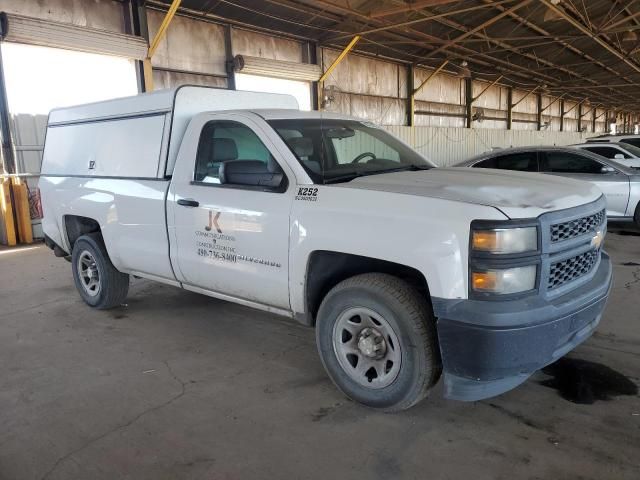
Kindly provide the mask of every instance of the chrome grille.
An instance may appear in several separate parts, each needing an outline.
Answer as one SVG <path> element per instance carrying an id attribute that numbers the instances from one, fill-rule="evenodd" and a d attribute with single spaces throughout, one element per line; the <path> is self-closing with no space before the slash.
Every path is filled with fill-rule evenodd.
<path id="1" fill-rule="evenodd" d="M 556 263 L 551 264 L 549 278 L 548 277 L 547 289 L 550 290 L 557 288 L 582 276 L 590 272 L 596 264 L 600 254 L 600 250 L 591 250 L 584 253 Z"/>
<path id="2" fill-rule="evenodd" d="M 606 213 L 604 209 L 595 214 L 569 221 L 550 225 L 551 242 L 554 243 L 571 239 L 595 230 L 604 223 Z"/>

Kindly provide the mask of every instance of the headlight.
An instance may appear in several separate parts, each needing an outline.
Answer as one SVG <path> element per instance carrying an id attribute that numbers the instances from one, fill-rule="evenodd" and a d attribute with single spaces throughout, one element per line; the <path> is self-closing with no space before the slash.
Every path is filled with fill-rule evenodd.
<path id="1" fill-rule="evenodd" d="M 538 245 L 538 241 L 537 228 L 533 226 L 529 227 L 524 227 L 493 229 L 472 230 L 472 249 L 479 252 L 485 252 L 499 254 L 512 254 L 537 251 Z"/>
<path id="2" fill-rule="evenodd" d="M 535 265 L 505 269 L 496 269 L 477 271 L 471 271 L 471 286 L 474 291 L 482 293 L 509 294 L 533 290 L 536 284 L 537 268 Z"/>

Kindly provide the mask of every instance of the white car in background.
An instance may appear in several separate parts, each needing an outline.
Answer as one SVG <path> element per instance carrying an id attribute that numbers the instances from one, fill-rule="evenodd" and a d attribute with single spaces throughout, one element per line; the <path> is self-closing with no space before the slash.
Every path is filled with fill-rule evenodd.
<path id="1" fill-rule="evenodd" d="M 582 144 L 577 144 L 572 146 L 581 149 L 586 150 L 629 167 L 634 168 L 640 168 L 640 148 L 632 144 L 620 141 L 621 142 L 605 142 L 592 141 Z M 636 139 L 640 141 L 640 138 Z"/>
<path id="2" fill-rule="evenodd" d="M 640 134 L 623 134 L 617 135 L 605 134 L 600 136 L 591 137 L 587 139 L 587 143 L 616 143 L 629 144 L 640 148 Z"/>

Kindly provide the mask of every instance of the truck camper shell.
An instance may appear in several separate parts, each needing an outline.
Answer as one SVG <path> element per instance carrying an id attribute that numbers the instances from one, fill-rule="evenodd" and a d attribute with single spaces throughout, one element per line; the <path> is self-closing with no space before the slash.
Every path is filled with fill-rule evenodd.
<path id="1" fill-rule="evenodd" d="M 191 118 L 201 112 L 260 108 L 299 109 L 297 100 L 289 95 L 240 91 L 198 86 L 182 86 L 146 94 L 53 110 L 49 116 L 42 174 L 52 176 L 78 176 L 79 172 L 86 172 L 85 176 L 138 178 L 143 179 L 171 177 L 183 135 Z"/>

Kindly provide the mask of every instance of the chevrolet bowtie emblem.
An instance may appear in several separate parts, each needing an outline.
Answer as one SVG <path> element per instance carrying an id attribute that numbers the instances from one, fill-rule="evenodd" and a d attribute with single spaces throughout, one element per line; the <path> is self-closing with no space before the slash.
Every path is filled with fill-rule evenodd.
<path id="1" fill-rule="evenodd" d="M 594 248 L 598 249 L 601 247 L 604 237 L 603 232 L 599 230 L 598 230 L 594 236 L 591 240 L 591 246 Z"/>

